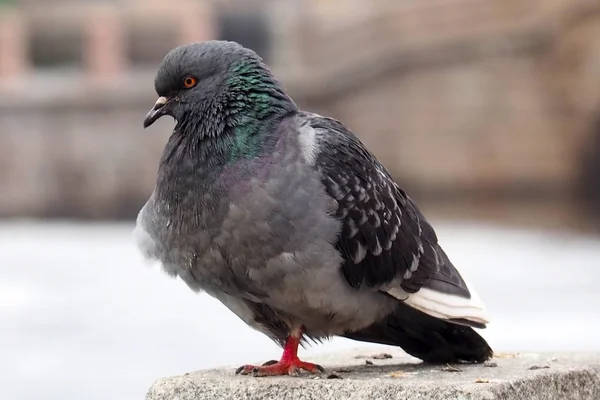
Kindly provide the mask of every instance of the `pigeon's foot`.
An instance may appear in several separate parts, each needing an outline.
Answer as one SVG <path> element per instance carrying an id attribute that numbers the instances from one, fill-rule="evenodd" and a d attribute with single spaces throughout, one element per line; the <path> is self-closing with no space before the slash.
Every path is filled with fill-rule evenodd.
<path id="1" fill-rule="evenodd" d="M 269 376 L 296 375 L 302 370 L 313 373 L 324 372 L 324 368 L 319 365 L 302 361 L 298 358 L 297 353 L 300 337 L 290 336 L 287 340 L 285 345 L 283 354 L 280 361 L 268 361 L 261 366 L 247 365 L 241 366 L 236 370 L 236 374 L 249 375 L 256 377 Z"/>
<path id="2" fill-rule="evenodd" d="M 278 362 L 267 362 L 261 366 L 247 365 L 241 366 L 236 370 L 236 374 L 251 375 L 255 377 L 274 376 L 289 375 L 294 376 L 299 374 L 301 370 L 307 371 L 313 373 L 324 372 L 324 368 L 319 365 L 302 361 L 298 359 L 291 362 L 280 361 Z"/>

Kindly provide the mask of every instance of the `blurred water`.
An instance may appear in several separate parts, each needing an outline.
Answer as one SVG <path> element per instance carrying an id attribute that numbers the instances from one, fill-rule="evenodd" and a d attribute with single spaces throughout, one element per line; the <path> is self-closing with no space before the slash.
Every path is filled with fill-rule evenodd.
<path id="1" fill-rule="evenodd" d="M 205 295 L 193 294 L 182 282 L 168 278 L 155 266 L 149 267 L 142 261 L 131 239 L 132 224 L 46 224 L 32 223 L 0 223 L 0 373 L 3 399 L 141 399 L 154 379 L 213 366 L 239 364 L 277 358 L 280 350 L 264 336 L 250 329 L 216 301 Z M 441 242 L 454 262 L 473 283 L 488 306 L 494 322 L 482 333 L 496 350 L 533 351 L 600 351 L 600 239 L 537 232 L 515 231 L 486 226 L 445 223 L 435 223 Z M 304 353 L 312 354 L 365 345 L 343 339 L 336 339 L 323 345 L 310 348 Z"/>

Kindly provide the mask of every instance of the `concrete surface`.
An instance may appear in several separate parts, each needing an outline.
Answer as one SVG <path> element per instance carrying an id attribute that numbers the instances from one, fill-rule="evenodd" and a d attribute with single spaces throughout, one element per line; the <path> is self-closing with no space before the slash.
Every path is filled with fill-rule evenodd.
<path id="1" fill-rule="evenodd" d="M 498 353 L 494 359 L 484 365 L 425 365 L 394 347 L 382 347 L 382 353 L 373 353 L 373 349 L 361 349 L 309 359 L 326 367 L 326 373 L 319 376 L 305 374 L 295 377 L 258 378 L 234 375 L 235 367 L 194 372 L 180 376 L 161 379 L 154 383 L 147 394 L 146 400 L 263 399 L 335 400 L 382 399 L 440 400 L 444 399 L 469 400 L 519 399 L 534 400 L 568 400 L 600 399 L 600 354 L 535 353 Z"/>

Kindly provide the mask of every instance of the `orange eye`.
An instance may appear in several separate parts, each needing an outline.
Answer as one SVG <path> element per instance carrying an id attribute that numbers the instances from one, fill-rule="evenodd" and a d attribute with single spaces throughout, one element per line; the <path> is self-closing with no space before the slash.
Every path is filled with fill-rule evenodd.
<path id="1" fill-rule="evenodd" d="M 197 83 L 197 78 L 196 78 L 192 76 L 186 76 L 188 77 L 184 78 L 183 83 L 184 87 L 189 89 L 190 88 L 194 87 Z"/>

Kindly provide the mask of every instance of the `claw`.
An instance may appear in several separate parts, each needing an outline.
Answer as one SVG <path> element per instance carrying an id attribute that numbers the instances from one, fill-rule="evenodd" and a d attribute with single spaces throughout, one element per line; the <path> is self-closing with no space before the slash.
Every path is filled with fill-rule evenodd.
<path id="1" fill-rule="evenodd" d="M 298 358 L 297 353 L 298 347 L 300 340 L 300 336 L 289 336 L 284 347 L 284 352 L 280 361 L 271 360 L 266 362 L 260 366 L 248 365 L 244 365 L 236 369 L 235 374 L 250 375 L 255 377 L 264 376 L 275 376 L 288 375 L 295 376 L 299 374 L 302 369 L 311 373 L 325 372 L 325 369 L 319 365 L 302 361 Z"/>
<path id="2" fill-rule="evenodd" d="M 261 366 L 248 365 L 244 365 L 238 368 L 235 372 L 236 374 L 247 375 L 252 375 L 253 377 L 276 376 L 288 375 L 293 376 L 299 375 L 302 370 L 312 373 L 326 372 L 322 366 L 298 360 L 294 360 L 293 362 L 274 362 L 269 361 Z"/>

